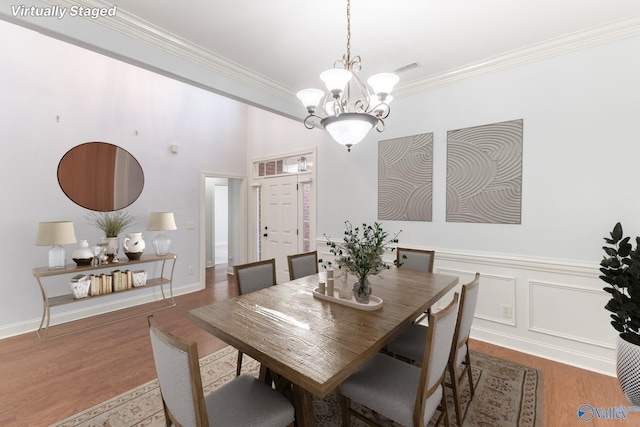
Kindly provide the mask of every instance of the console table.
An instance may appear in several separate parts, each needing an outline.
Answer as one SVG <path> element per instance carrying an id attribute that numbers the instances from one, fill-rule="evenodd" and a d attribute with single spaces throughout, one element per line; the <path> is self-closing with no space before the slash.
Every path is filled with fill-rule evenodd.
<path id="1" fill-rule="evenodd" d="M 115 321 L 120 321 L 172 307 L 176 305 L 173 295 L 172 285 L 174 269 L 177 256 L 171 253 L 164 255 L 143 255 L 137 260 L 123 259 L 117 263 L 113 263 L 97 265 L 85 265 L 68 264 L 62 269 L 50 269 L 46 267 L 40 267 L 32 269 L 32 274 L 36 278 L 42 294 L 43 306 L 43 314 L 37 333 L 39 340 L 45 340 L 50 326 L 50 315 L 52 307 L 73 303 L 89 299 L 98 298 L 159 286 L 162 294 L 162 300 L 166 302 L 166 306 L 140 314 L 124 317 Z M 137 265 L 157 262 L 162 262 L 160 277 L 148 278 L 145 286 L 131 288 L 111 293 L 75 299 L 71 293 L 49 297 L 43 279 L 48 277 L 86 273 L 102 270 L 119 270 L 130 269 Z M 93 328 L 94 326 L 60 334 L 49 338 L 53 338 Z M 171 261 L 170 271 L 167 265 L 167 261 Z M 168 284 L 168 295 L 164 290 Z"/>

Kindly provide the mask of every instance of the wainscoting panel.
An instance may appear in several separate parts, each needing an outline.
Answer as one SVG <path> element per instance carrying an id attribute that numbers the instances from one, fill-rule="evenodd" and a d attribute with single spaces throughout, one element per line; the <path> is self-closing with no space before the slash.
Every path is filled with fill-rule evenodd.
<path id="1" fill-rule="evenodd" d="M 599 279 L 598 262 L 584 262 L 467 251 L 405 245 L 417 249 L 435 249 L 434 272 L 458 276 L 461 284 L 470 281 L 476 272 L 481 273 L 480 292 L 471 333 L 472 338 L 515 350 L 608 375 L 615 376 L 615 345 L 617 334 L 610 324 L 608 312 L 604 308 L 609 295 L 602 290 L 604 283 Z M 324 239 L 317 239 L 319 257 L 331 259 Z M 395 256 L 395 251 L 384 255 L 383 259 L 391 264 Z M 451 299 L 452 293 L 443 298 L 435 308 Z"/>
<path id="2" fill-rule="evenodd" d="M 608 295 L 604 292 L 582 287 L 563 284 L 548 283 L 531 281 L 529 285 L 529 295 L 530 330 L 536 332 L 585 343 L 610 349 L 615 349 L 615 341 L 611 340 L 611 335 L 612 328 L 610 324 L 609 312 L 603 309 L 608 299 Z M 580 307 L 599 307 L 595 310 L 577 309 Z"/>
<path id="3" fill-rule="evenodd" d="M 480 290 L 474 317 L 492 322 L 499 323 L 511 326 L 515 326 L 515 310 L 516 306 L 515 291 L 515 277 L 501 276 L 493 274 L 481 274 L 480 281 Z M 434 268 L 435 272 L 442 274 L 457 276 L 459 277 L 459 284 L 456 290 L 459 293 L 463 284 L 468 283 L 473 280 L 476 272 L 449 269 L 445 268 Z M 443 308 L 452 297 L 452 293 L 445 298 L 443 298 L 444 302 L 438 304 L 438 308 Z"/>

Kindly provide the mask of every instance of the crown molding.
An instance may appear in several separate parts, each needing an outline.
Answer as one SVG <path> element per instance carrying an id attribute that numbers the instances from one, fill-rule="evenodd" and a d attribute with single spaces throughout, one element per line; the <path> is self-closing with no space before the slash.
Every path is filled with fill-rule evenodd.
<path id="1" fill-rule="evenodd" d="M 253 87 L 261 91 L 283 99 L 289 102 L 295 101 L 295 93 L 289 89 L 276 82 L 224 57 L 218 55 L 150 23 L 124 10 L 118 9 L 116 16 L 107 19 L 91 20 L 91 21 L 130 37 L 140 40 L 165 51 L 177 57 L 208 70 L 230 78 Z M 93 8 L 108 8 L 118 4 L 99 0 L 42 0 L 46 3 L 65 7 L 78 6 Z"/>
<path id="2" fill-rule="evenodd" d="M 454 69 L 398 85 L 393 93 L 395 97 L 409 96 L 448 85 L 477 76 L 507 69 L 625 38 L 640 35 L 640 15 L 532 45 L 492 57 Z M 164 30 L 124 10 L 118 10 L 116 16 L 109 19 L 94 20 L 96 23 L 133 38 L 138 39 L 191 63 L 287 101 L 296 103 L 295 91 L 249 69 Z M 73 5 L 88 7 L 113 7 L 112 3 L 101 0 L 44 0 L 45 3 L 69 7 Z"/>
<path id="3" fill-rule="evenodd" d="M 394 92 L 394 96 L 408 96 L 445 86 L 480 75 L 503 70 L 561 55 L 566 54 L 582 49 L 610 42 L 629 37 L 640 35 L 640 15 L 631 18 L 620 20 L 612 23 L 571 34 L 498 55 L 470 64 L 399 85 Z"/>

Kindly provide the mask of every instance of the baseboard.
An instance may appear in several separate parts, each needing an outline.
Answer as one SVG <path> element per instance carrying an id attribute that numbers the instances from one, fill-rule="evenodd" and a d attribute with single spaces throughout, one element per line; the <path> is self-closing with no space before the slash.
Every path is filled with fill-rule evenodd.
<path id="1" fill-rule="evenodd" d="M 119 310 L 129 308 L 148 303 L 162 300 L 161 292 L 157 289 L 150 288 L 154 291 L 150 293 L 134 293 L 137 294 L 126 298 L 109 301 L 99 304 L 79 308 L 58 313 L 52 313 L 51 318 L 51 326 L 57 325 Z M 0 327 L 0 339 L 8 338 L 14 336 L 37 331 L 40 325 L 41 318 L 37 318 Z M 173 293 L 174 297 L 203 289 L 201 283 L 194 283 L 173 288 Z M 105 302 L 105 297 L 100 299 Z M 71 307 L 67 305 L 64 307 Z"/>
<path id="2" fill-rule="evenodd" d="M 535 356 L 576 367 L 592 371 L 609 376 L 616 377 L 616 373 L 615 360 L 612 360 L 573 350 L 527 339 L 517 336 L 504 334 L 496 331 L 473 326 L 470 337 L 473 339 L 501 347 Z"/>

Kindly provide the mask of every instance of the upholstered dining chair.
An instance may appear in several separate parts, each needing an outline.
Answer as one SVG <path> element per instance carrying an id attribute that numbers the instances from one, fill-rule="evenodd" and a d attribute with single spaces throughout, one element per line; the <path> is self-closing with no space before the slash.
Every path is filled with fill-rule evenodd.
<path id="1" fill-rule="evenodd" d="M 399 247 L 396 250 L 396 267 L 425 272 L 432 273 L 434 264 L 435 254 L 435 250 L 424 250 Z M 428 308 L 421 316 L 416 319 L 414 323 L 418 323 L 430 314 L 430 308 Z"/>
<path id="2" fill-rule="evenodd" d="M 148 321 L 152 348 L 167 426 L 197 427 L 218 426 L 251 426 L 255 425 L 279 427 L 294 425 L 294 407 L 284 396 L 252 376 L 244 375 L 236 378 L 205 396 L 203 391 L 197 347 L 197 343 L 181 340 L 169 333 L 158 325 L 153 315 L 148 315 Z"/>
<path id="3" fill-rule="evenodd" d="M 398 247 L 396 250 L 396 265 L 401 268 L 405 268 L 418 271 L 433 273 L 433 268 L 435 255 L 435 251 L 431 250 L 425 250 L 406 248 Z"/>
<path id="4" fill-rule="evenodd" d="M 309 252 L 301 253 L 287 256 L 288 265 L 290 280 L 294 280 L 306 276 L 318 273 L 318 266 L 317 251 L 313 251 Z"/>
<path id="5" fill-rule="evenodd" d="M 343 426 L 351 426 L 351 414 L 369 424 L 373 424 L 370 420 L 351 408 L 351 402 L 355 401 L 405 426 L 426 426 L 439 407 L 441 414 L 436 423 L 436 427 L 444 420 L 445 426 L 449 426 L 448 412 L 444 390 L 444 381 L 446 368 L 456 323 L 458 293 L 456 293 L 451 303 L 445 308 L 429 316 L 429 329 L 427 339 L 424 343 L 424 355 L 421 368 L 381 353 L 376 354 L 342 383 L 339 389 L 342 397 L 343 415 Z"/>
<path id="6" fill-rule="evenodd" d="M 276 276 L 275 259 L 271 259 L 248 263 L 234 266 L 233 268 L 235 279 L 237 295 L 239 296 L 272 286 L 276 285 Z M 237 363 L 237 377 L 241 372 L 243 353 L 239 351 Z"/>
<path id="7" fill-rule="evenodd" d="M 450 385 L 453 391 L 456 417 L 458 425 L 462 425 L 464 415 L 461 410 L 460 396 L 462 383 L 467 374 L 470 391 L 470 400 L 474 396 L 474 388 L 471 369 L 471 362 L 468 347 L 470 331 L 478 299 L 480 274 L 476 273 L 472 281 L 462 286 L 460 304 L 454 337 L 448 364 L 448 368 L 450 379 Z M 387 345 L 387 351 L 393 355 L 409 361 L 418 362 L 423 359 L 424 351 L 424 343 L 427 339 L 429 327 L 418 324 L 410 324 Z"/>

